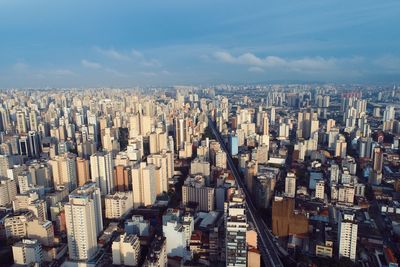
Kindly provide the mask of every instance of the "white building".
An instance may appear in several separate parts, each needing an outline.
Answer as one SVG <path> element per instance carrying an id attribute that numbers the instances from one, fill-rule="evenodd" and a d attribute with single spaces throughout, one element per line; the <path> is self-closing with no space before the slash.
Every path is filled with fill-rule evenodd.
<path id="1" fill-rule="evenodd" d="M 88 260 L 96 254 L 98 248 L 97 245 L 97 237 L 103 229 L 103 225 L 101 209 L 100 189 L 96 185 L 96 183 L 88 183 L 72 192 L 69 196 L 69 202 L 64 206 L 67 232 L 69 255 L 70 259 L 75 260 Z"/>
<path id="2" fill-rule="evenodd" d="M 143 216 L 139 215 L 133 215 L 131 219 L 126 220 L 125 223 L 124 229 L 126 233 L 130 234 L 134 234 L 140 236 L 149 236 L 150 221 L 144 219 Z"/>
<path id="3" fill-rule="evenodd" d="M 323 180 L 321 180 L 317 182 L 316 185 L 315 198 L 319 199 L 324 200 L 325 196 L 325 184 Z"/>
<path id="4" fill-rule="evenodd" d="M 14 262 L 15 264 L 24 265 L 39 264 L 42 262 L 43 258 L 42 252 L 42 248 L 40 244 L 37 240 L 23 239 L 22 241 L 15 243 L 12 247 Z"/>
<path id="5" fill-rule="evenodd" d="M 295 197 L 296 189 L 296 177 L 294 173 L 289 172 L 286 177 L 285 180 L 285 195 L 288 197 L 294 198 Z"/>
<path id="6" fill-rule="evenodd" d="M 138 235 L 128 235 L 124 233 L 119 236 L 113 241 L 112 246 L 112 257 L 114 265 L 137 266 L 139 262 L 140 258 L 140 241 Z"/>
<path id="7" fill-rule="evenodd" d="M 163 217 L 163 234 L 167 240 L 166 247 L 166 252 L 168 256 L 173 257 L 177 256 L 180 257 L 187 257 L 187 252 L 186 247 L 194 229 L 194 222 L 193 217 L 189 216 L 182 217 L 180 211 L 169 209 Z"/>
<path id="8" fill-rule="evenodd" d="M 349 258 L 353 261 L 355 261 L 356 257 L 357 236 L 358 226 L 356 222 L 355 223 L 355 218 L 354 214 L 349 213 L 345 212 L 341 212 L 339 219 L 338 231 L 339 251 L 339 257 L 345 257 Z"/>
<path id="9" fill-rule="evenodd" d="M 104 195 L 112 193 L 114 189 L 113 172 L 114 166 L 112 154 L 111 152 L 98 152 L 90 156 L 91 175 L 92 181 L 96 182 L 97 186 L 100 188 L 102 196 Z"/>

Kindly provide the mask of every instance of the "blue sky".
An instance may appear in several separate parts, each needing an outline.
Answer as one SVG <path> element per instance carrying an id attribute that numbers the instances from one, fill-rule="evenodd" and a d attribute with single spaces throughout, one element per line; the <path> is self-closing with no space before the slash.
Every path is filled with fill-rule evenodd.
<path id="1" fill-rule="evenodd" d="M 55 87 L 160 85 L 263 82 L 276 81 L 304 81 L 378 83 L 400 83 L 400 0 L 373 1 L 369 0 L 335 1 L 308 0 L 302 1 L 231 1 L 206 0 L 114 1 L 44 1 L 0 0 L 0 87 Z"/>

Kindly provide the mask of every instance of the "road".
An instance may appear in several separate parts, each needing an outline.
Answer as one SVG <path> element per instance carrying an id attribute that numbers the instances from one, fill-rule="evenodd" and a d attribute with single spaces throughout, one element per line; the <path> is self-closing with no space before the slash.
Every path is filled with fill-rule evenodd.
<path id="1" fill-rule="evenodd" d="M 264 261 L 265 266 L 272 267 L 277 267 L 284 266 L 279 258 L 279 254 L 273 240 L 274 240 L 273 236 L 268 228 L 265 223 L 257 213 L 256 209 L 250 194 L 244 184 L 243 180 L 242 180 L 230 154 L 220 134 L 216 129 L 213 121 L 209 117 L 209 122 L 208 124 L 214 135 L 227 155 L 227 160 L 228 166 L 232 173 L 234 177 L 238 187 L 243 191 L 245 195 L 247 208 L 247 212 L 253 224 L 256 229 L 259 239 L 259 249 Z"/>

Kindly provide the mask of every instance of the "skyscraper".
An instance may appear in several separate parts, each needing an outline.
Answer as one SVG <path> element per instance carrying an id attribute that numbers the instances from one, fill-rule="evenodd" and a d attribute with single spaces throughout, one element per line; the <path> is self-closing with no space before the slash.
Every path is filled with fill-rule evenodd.
<path id="1" fill-rule="evenodd" d="M 100 189 L 92 182 L 76 189 L 69 196 L 69 202 L 64 205 L 67 232 L 69 256 L 71 260 L 88 260 L 94 256 L 98 250 L 97 243 L 97 237 L 103 229 L 102 213 L 100 193 Z"/>
<path id="2" fill-rule="evenodd" d="M 114 166 L 112 154 L 111 152 L 98 152 L 90 156 L 91 175 L 92 181 L 96 182 L 97 186 L 101 189 L 101 194 L 104 195 L 112 193 L 114 190 L 113 172 Z"/>
<path id="3" fill-rule="evenodd" d="M 286 177 L 285 180 L 285 195 L 288 197 L 294 198 L 296 193 L 296 177 L 294 173 L 289 172 Z"/>
<path id="4" fill-rule="evenodd" d="M 225 203 L 225 244 L 226 248 L 225 252 L 226 258 L 226 266 L 245 267 L 247 266 L 247 244 L 246 240 L 247 224 L 245 201 L 243 193 L 239 190 L 236 190 L 230 197 L 229 201 Z"/>
<path id="5" fill-rule="evenodd" d="M 358 226 L 355 220 L 355 215 L 350 212 L 344 211 L 339 214 L 338 234 L 339 248 L 339 258 L 346 257 L 355 262 L 356 256 L 357 237 L 358 231 Z"/>

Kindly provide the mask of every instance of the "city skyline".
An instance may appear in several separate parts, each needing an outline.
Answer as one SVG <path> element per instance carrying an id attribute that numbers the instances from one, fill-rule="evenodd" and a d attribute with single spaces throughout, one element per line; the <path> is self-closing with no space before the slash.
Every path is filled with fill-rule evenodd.
<path id="1" fill-rule="evenodd" d="M 133 3 L 126 1 L 116 3 L 90 1 L 83 3 L 75 1 L 56 3 L 49 1 L 28 2 L 22 1 L 0 1 L 0 32 L 2 39 L 0 46 L 0 88 L 21 87 L 99 87 L 104 86 L 127 87 L 139 85 L 155 85 L 280 82 L 299 82 L 380 83 L 391 84 L 400 82 L 400 40 L 399 27 L 400 19 L 397 13 L 400 3 L 396 1 L 387 1 L 380 3 L 373 1 L 332 1 L 321 3 L 317 1 L 307 1 L 299 3 L 275 1 L 256 1 L 251 5 L 226 1 L 213 2 L 209 1 L 195 2 L 176 1 L 160 2 L 137 1 Z"/>

